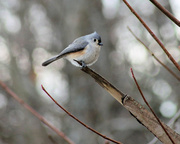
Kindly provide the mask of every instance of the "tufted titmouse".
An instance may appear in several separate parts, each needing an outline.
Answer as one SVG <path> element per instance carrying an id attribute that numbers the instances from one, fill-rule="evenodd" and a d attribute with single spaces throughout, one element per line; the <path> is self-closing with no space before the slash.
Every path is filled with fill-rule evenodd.
<path id="1" fill-rule="evenodd" d="M 81 62 L 83 67 L 92 65 L 93 64 L 97 61 L 99 55 L 100 49 L 103 44 L 101 42 L 101 37 L 97 34 L 99 33 L 95 32 L 94 33 L 80 37 L 74 40 L 72 44 L 71 44 L 62 51 L 62 52 L 55 56 L 49 59 L 43 63 L 41 64 L 44 66 L 46 66 L 54 61 L 55 61 L 63 57 L 70 61 L 73 65 L 80 67 L 80 65 L 75 61 L 77 61 Z"/>

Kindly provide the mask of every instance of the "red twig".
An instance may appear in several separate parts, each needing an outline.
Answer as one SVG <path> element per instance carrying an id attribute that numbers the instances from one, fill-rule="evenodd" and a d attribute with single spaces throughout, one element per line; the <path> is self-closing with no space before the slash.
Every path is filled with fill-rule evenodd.
<path id="1" fill-rule="evenodd" d="M 145 98 L 143 93 L 134 75 L 132 68 L 131 69 L 132 76 L 140 93 L 144 101 L 151 111 L 161 126 L 162 128 L 165 132 L 173 144 L 175 144 L 175 143 L 169 134 L 166 130 L 165 128 L 155 113 L 149 104 L 146 100 L 146 98 Z"/>
<path id="2" fill-rule="evenodd" d="M 103 135 L 90 127 L 89 126 L 85 124 L 73 115 L 69 112 L 63 107 L 55 100 L 54 101 L 54 97 L 53 99 L 52 96 L 47 92 L 43 86 L 42 84 L 41 86 L 42 88 L 45 93 L 52 99 L 55 104 L 59 106 L 62 110 L 75 120 L 85 127 L 91 131 L 104 138 L 105 139 L 117 144 L 122 144 L 122 143 L 107 137 L 104 135 Z"/>
<path id="3" fill-rule="evenodd" d="M 44 118 L 31 107 L 16 95 L 12 90 L 7 87 L 9 86 L 7 86 L 1 81 L 0 80 L 0 84 L 3 89 L 11 96 L 22 105 L 23 105 L 23 107 L 27 109 L 29 111 L 36 117 L 46 125 L 60 136 L 70 144 L 74 144 L 75 143 L 71 141 L 64 133 L 59 131 L 58 129 L 53 126 Z"/>
<path id="4" fill-rule="evenodd" d="M 128 26 L 128 28 L 129 30 L 136 39 L 143 45 L 144 45 L 144 46 L 152 56 L 153 57 L 164 67 L 167 71 L 171 74 L 179 81 L 180 81 L 180 77 L 178 76 L 169 68 L 157 58 L 153 52 L 149 49 L 147 45 L 136 36 Z"/>
<path id="5" fill-rule="evenodd" d="M 175 114 L 173 118 L 171 118 L 171 120 L 166 124 L 169 125 L 172 129 L 178 120 L 179 118 L 180 120 L 180 108 L 176 114 Z M 155 144 L 156 143 L 158 139 L 155 137 L 151 140 L 151 141 L 146 144 Z"/>
<path id="6" fill-rule="evenodd" d="M 180 66 L 178 64 L 167 50 L 163 44 L 152 31 L 142 19 L 135 11 L 126 0 L 123 0 L 123 1 L 131 11 L 143 25 L 151 35 L 156 41 L 160 46 L 166 54 L 168 57 L 173 63 L 180 72 Z"/>
<path id="7" fill-rule="evenodd" d="M 155 0 L 149 0 L 160 10 L 170 19 L 176 24 L 179 26 L 180 26 L 180 21 L 177 19 L 167 10 L 159 3 Z"/>

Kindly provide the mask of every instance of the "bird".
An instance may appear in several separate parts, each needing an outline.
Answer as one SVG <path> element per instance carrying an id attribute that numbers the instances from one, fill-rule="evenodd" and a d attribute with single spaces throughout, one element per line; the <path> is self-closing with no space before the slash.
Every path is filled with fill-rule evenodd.
<path id="1" fill-rule="evenodd" d="M 42 66 L 46 66 L 55 61 L 61 58 L 64 58 L 71 62 L 74 65 L 78 67 L 83 67 L 90 66 L 96 62 L 99 56 L 100 50 L 103 45 L 102 41 L 101 43 L 101 38 L 99 34 L 96 31 L 92 33 L 84 36 L 82 36 L 76 39 L 68 46 L 57 55 L 49 59 L 42 63 Z"/>

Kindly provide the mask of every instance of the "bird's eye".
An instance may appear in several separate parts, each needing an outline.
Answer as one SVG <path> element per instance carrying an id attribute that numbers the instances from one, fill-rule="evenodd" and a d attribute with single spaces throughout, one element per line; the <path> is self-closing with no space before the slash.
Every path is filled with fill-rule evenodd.
<path id="1" fill-rule="evenodd" d="M 96 39 L 94 39 L 94 42 L 96 42 Z"/>

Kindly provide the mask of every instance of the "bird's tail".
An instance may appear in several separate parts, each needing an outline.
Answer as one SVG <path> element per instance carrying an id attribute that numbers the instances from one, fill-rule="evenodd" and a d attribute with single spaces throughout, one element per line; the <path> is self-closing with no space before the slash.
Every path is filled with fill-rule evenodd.
<path id="1" fill-rule="evenodd" d="M 62 57 L 58 55 L 56 56 L 55 56 L 42 63 L 42 66 L 46 66 L 55 61 L 56 61 L 56 60 L 61 58 Z"/>

